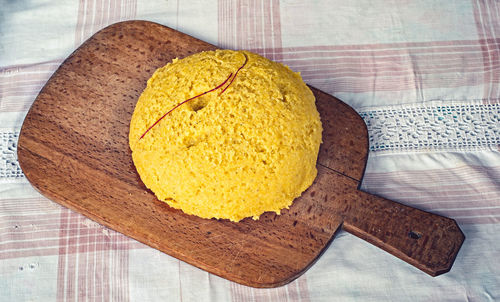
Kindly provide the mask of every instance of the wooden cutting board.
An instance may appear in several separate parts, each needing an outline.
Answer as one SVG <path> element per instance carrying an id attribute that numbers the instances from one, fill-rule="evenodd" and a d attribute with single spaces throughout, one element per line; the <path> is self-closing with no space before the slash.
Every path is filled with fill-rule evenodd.
<path id="1" fill-rule="evenodd" d="M 367 131 L 364 122 L 354 110 L 334 97 L 313 88 L 324 129 L 323 140 L 318 161 L 318 175 L 313 185 L 281 215 L 266 213 L 257 221 L 246 219 L 238 223 L 203 219 L 184 214 L 159 201 L 141 182 L 132 162 L 128 141 L 129 124 L 137 99 L 154 71 L 173 59 L 216 47 L 174 30 L 151 22 L 131 21 L 112 25 L 98 32 L 73 53 L 59 68 L 43 88 L 26 116 L 18 141 L 18 160 L 27 178 L 43 195 L 106 226 L 195 266 L 238 283 L 256 287 L 274 287 L 288 283 L 309 268 L 330 243 L 339 227 L 383 249 L 433 276 L 448 272 L 465 237 L 454 220 L 425 212 L 357 190 L 364 171 L 368 147 Z"/>

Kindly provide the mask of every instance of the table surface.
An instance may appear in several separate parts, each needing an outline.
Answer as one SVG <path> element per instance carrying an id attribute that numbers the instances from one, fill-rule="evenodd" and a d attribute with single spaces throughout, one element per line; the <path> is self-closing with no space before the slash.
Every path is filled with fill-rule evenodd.
<path id="1" fill-rule="evenodd" d="M 319 0 L 309 4 L 302 1 L 206 1 L 86 0 L 58 2 L 32 0 L 3 2 L 0 21 L 0 301 L 95 301 L 332 301 L 433 301 L 488 301 L 500 299 L 500 149 L 500 3 L 496 1 L 398 1 L 389 5 L 384 0 L 334 1 Z M 158 22 L 223 48 L 250 50 L 299 70 L 306 82 L 339 98 L 350 105 L 363 117 L 369 132 L 370 154 L 361 189 L 408 205 L 456 219 L 467 238 L 450 272 L 435 278 L 345 232 L 340 233 L 318 261 L 302 276 L 288 285 L 273 289 L 256 289 L 234 283 L 205 272 L 98 224 L 43 197 L 32 188 L 23 175 L 16 158 L 16 145 L 22 121 L 38 92 L 65 58 L 95 32 L 115 22 L 136 19 Z"/>

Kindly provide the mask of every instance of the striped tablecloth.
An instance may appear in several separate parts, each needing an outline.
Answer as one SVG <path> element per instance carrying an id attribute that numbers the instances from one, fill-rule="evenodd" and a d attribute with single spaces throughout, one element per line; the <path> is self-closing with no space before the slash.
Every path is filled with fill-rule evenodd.
<path id="1" fill-rule="evenodd" d="M 500 2 L 495 0 L 413 1 L 363 0 L 348 1 L 248 0 L 189 1 L 169 0 L 86 0 L 60 1 L 38 0 L 13 1 L 1 0 L 0 5 L 0 301 L 365 301 L 500 301 Z M 112 23 L 132 19 L 155 21 L 225 48 L 251 50 L 283 63 L 300 72 L 307 83 L 334 95 L 354 107 L 364 119 L 369 129 L 370 156 L 362 186 L 364 190 L 457 220 L 467 238 L 450 273 L 433 278 L 390 255 L 347 233 L 341 232 L 317 263 L 301 277 L 287 286 L 274 289 L 253 289 L 224 280 L 143 245 L 56 204 L 41 196 L 26 181 L 16 159 L 16 142 L 24 116 L 39 91 L 64 58 L 95 32 Z"/>

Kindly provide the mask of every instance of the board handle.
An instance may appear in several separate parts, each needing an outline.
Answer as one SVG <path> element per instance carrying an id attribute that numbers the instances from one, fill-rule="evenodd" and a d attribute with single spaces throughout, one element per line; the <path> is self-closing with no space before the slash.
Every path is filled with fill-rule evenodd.
<path id="1" fill-rule="evenodd" d="M 436 276 L 448 272 L 451 268 L 465 237 L 455 220 L 420 210 L 364 192 L 356 190 L 357 197 L 365 201 L 367 206 L 349 210 L 349 214 L 344 219 L 343 229 L 373 244 L 403 260 L 432 276 Z"/>

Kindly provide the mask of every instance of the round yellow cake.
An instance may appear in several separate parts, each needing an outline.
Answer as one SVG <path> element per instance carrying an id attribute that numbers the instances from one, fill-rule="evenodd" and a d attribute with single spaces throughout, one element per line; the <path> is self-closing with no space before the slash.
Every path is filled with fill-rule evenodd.
<path id="1" fill-rule="evenodd" d="M 317 174 L 316 162 L 321 141 L 322 128 L 314 97 L 299 75 L 283 65 L 247 51 L 216 50 L 198 53 L 182 59 L 177 59 L 154 72 L 138 101 L 130 125 L 129 142 L 134 163 L 143 183 L 154 192 L 157 198 L 186 213 L 205 218 L 228 219 L 235 222 L 247 217 L 257 219 L 264 212 L 273 211 L 279 214 L 282 209 L 288 208 L 297 197 L 311 185 Z"/>

